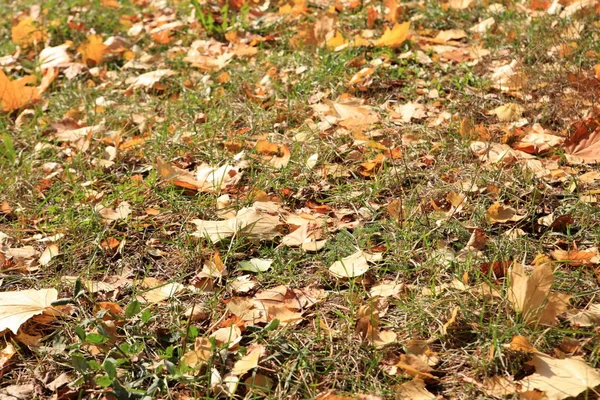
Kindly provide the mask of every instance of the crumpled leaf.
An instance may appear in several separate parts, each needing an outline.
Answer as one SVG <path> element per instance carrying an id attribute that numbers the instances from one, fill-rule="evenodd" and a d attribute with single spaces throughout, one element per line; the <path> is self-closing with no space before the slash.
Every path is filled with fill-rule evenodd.
<path id="1" fill-rule="evenodd" d="M 591 265 L 600 263 L 600 256 L 597 248 L 592 248 L 587 250 L 565 250 L 557 249 L 550 252 L 550 255 L 556 260 L 572 266 Z"/>
<path id="2" fill-rule="evenodd" d="M 581 358 L 575 357 L 563 359 L 555 359 L 545 354 L 539 352 L 535 352 L 531 361 L 526 363 L 534 367 L 536 372 L 519 381 L 521 385 L 521 392 L 537 390 L 542 391 L 548 400 L 561 400 L 570 397 L 576 397 L 581 393 L 589 389 L 593 389 L 600 384 L 600 371 L 589 366 Z"/>
<path id="3" fill-rule="evenodd" d="M 409 102 L 398 106 L 395 110 L 401 117 L 401 121 L 407 123 L 414 119 L 421 119 L 426 117 L 425 108 L 423 105 L 416 102 Z"/>
<path id="4" fill-rule="evenodd" d="M 373 262 L 382 260 L 382 256 L 381 253 L 368 253 L 358 250 L 358 251 L 349 256 L 345 257 L 340 260 L 335 262 L 330 266 L 329 271 L 335 276 L 339 278 L 353 278 L 364 274 L 369 268 L 368 262 Z"/>
<path id="5" fill-rule="evenodd" d="M 0 292 L 0 332 L 9 329 L 16 335 L 20 326 L 32 317 L 38 315 L 51 308 L 51 304 L 58 299 L 58 291 L 52 288 L 50 289 L 12 291 Z"/>
<path id="6" fill-rule="evenodd" d="M 196 337 L 194 345 L 194 350 L 185 353 L 181 359 L 182 364 L 186 366 L 191 368 L 195 368 L 200 366 L 206 363 L 210 358 L 212 354 L 211 345 L 210 339 L 206 337 Z"/>
<path id="7" fill-rule="evenodd" d="M 278 233 L 276 229 L 280 224 L 279 216 L 273 214 L 267 209 L 260 206 L 258 201 L 253 206 L 240 209 L 237 213 L 235 217 L 222 221 L 213 221 L 196 219 L 189 221 L 196 225 L 196 231 L 191 234 L 197 237 L 208 237 L 214 244 L 226 238 L 231 237 L 237 234 L 256 239 L 273 239 Z"/>
<path id="8" fill-rule="evenodd" d="M 128 201 L 124 201 L 119 204 L 115 209 L 110 208 L 99 205 L 96 208 L 97 212 L 102 216 L 102 218 L 108 221 L 112 221 L 125 220 L 131 213 L 131 207 Z"/>
<path id="9" fill-rule="evenodd" d="M 238 166 L 224 165 L 219 167 L 202 164 L 196 168 L 195 174 L 189 171 L 172 166 L 167 163 L 161 158 L 157 156 L 156 163 L 156 169 L 161 178 L 170 182 L 179 187 L 208 193 L 217 192 L 237 184 L 241 178 L 243 174 L 240 170 L 246 165 L 241 162 Z"/>
<path id="10" fill-rule="evenodd" d="M 508 275 L 510 279 L 510 288 L 508 292 L 508 298 L 515 311 L 519 312 L 527 323 L 532 324 L 556 325 L 556 316 L 567 311 L 569 305 L 570 295 L 557 292 L 550 292 L 551 285 L 554 281 L 554 276 L 552 272 L 552 266 L 548 263 L 543 264 L 536 266 L 532 274 L 527 276 L 522 265 L 518 263 L 514 263 L 510 269 Z"/>

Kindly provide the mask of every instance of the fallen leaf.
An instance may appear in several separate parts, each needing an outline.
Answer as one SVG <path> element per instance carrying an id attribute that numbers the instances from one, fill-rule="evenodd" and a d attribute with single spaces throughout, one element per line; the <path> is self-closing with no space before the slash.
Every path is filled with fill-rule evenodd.
<path id="1" fill-rule="evenodd" d="M 128 202 L 124 201 L 119 204 L 115 209 L 110 208 L 99 205 L 96 208 L 97 212 L 107 221 L 114 221 L 125 220 L 131 213 L 131 208 Z"/>
<path id="2" fill-rule="evenodd" d="M 508 292 L 508 298 L 515 311 L 521 313 L 525 322 L 532 324 L 556 325 L 556 316 L 567 311 L 571 296 L 562 293 L 550 292 L 551 285 L 554 281 L 554 276 L 552 272 L 552 266 L 548 263 L 536 266 L 531 276 L 527 276 L 522 265 L 515 262 L 510 269 L 508 274 L 510 281 L 510 288 Z"/>
<path id="3" fill-rule="evenodd" d="M 193 236 L 202 237 L 208 237 L 214 244 L 226 238 L 231 237 L 237 234 L 251 238 L 264 239 L 274 238 L 279 233 L 275 230 L 280 224 L 279 216 L 272 214 L 267 210 L 262 209 L 256 205 L 250 207 L 246 207 L 239 210 L 234 218 L 229 219 L 222 221 L 209 221 L 196 219 L 189 221 L 196 225 L 196 231 L 192 233 Z"/>
<path id="4" fill-rule="evenodd" d="M 179 292 L 185 289 L 184 285 L 177 283 L 165 283 L 153 278 L 147 277 L 141 283 L 141 288 L 148 289 L 138 295 L 136 300 L 146 303 L 159 303 L 173 296 Z"/>
<path id="5" fill-rule="evenodd" d="M 600 384 L 600 371 L 589 366 L 581 358 L 575 357 L 560 359 L 555 359 L 543 353 L 535 352 L 533 356 L 532 360 L 526 363 L 535 368 L 535 373 L 519 381 L 521 387 L 520 391 L 524 392 L 536 390 L 543 392 L 546 399 L 550 400 L 561 400 L 566 398 L 575 397 L 587 390 L 594 388 Z"/>
<path id="6" fill-rule="evenodd" d="M 394 387 L 395 396 L 395 400 L 434 400 L 438 398 L 426 389 L 425 382 L 421 379 L 417 377 L 410 381 Z"/>
<path id="7" fill-rule="evenodd" d="M 45 69 L 52 68 L 56 68 L 60 66 L 67 66 L 71 62 L 71 58 L 67 51 L 71 44 L 66 42 L 65 44 L 53 47 L 46 47 L 40 52 L 39 57 L 40 68 Z"/>
<path id="8" fill-rule="evenodd" d="M 488 112 L 497 116 L 498 120 L 502 122 L 510 122 L 519 120 L 522 116 L 523 112 L 525 111 L 524 107 L 518 104 L 514 103 L 509 103 L 498 107 Z"/>
<path id="9" fill-rule="evenodd" d="M 448 3 L 449 8 L 454 9 L 463 10 L 469 7 L 475 1 L 473 0 L 449 0 Z"/>
<path id="10" fill-rule="evenodd" d="M 0 374 L 1 374 L 3 370 L 7 367 L 12 357 L 16 354 L 16 350 L 14 346 L 9 342 L 10 343 L 7 343 L 5 348 L 0 351 Z"/>
<path id="11" fill-rule="evenodd" d="M 209 338 L 205 337 L 196 337 L 194 345 L 194 350 L 188 352 L 183 355 L 181 359 L 182 364 L 190 368 L 196 368 L 207 363 L 210 358 L 212 354 L 212 346 Z"/>
<path id="12" fill-rule="evenodd" d="M 329 271 L 335 276 L 339 278 L 353 278 L 364 274 L 369 268 L 368 262 L 380 261 L 382 258 L 381 253 L 370 254 L 359 250 L 358 251 L 349 256 L 345 257 L 340 260 L 335 262 L 330 266 Z"/>
<path id="13" fill-rule="evenodd" d="M 489 17 L 489 18 L 484 20 L 470 28 L 469 31 L 474 33 L 478 33 L 482 34 L 487 32 L 495 23 L 495 19 L 493 17 Z"/>
<path id="14" fill-rule="evenodd" d="M 127 79 L 125 83 L 131 85 L 124 91 L 127 93 L 132 93 L 135 89 L 142 88 L 146 88 L 150 89 L 154 87 L 163 77 L 167 77 L 172 76 L 178 74 L 174 71 L 169 69 L 161 69 L 145 73 L 136 77 L 132 77 Z"/>
<path id="15" fill-rule="evenodd" d="M 56 289 L 46 289 L 32 290 L 12 291 L 0 292 L 0 332 L 9 329 L 16 335 L 20 326 L 34 316 L 42 314 L 43 312 L 51 309 L 51 304 L 56 301 L 58 297 L 58 293 Z"/>
<path id="16" fill-rule="evenodd" d="M 246 261 L 241 261 L 239 264 L 239 269 L 242 270 L 252 272 L 264 272 L 270 269 L 273 260 L 269 259 L 263 259 L 253 258 Z"/>
<path id="17" fill-rule="evenodd" d="M 384 32 L 382 36 L 376 41 L 376 45 L 380 47 L 387 46 L 394 48 L 401 46 L 403 43 L 411 37 L 411 35 L 409 31 L 411 22 L 408 21 L 400 24 L 396 22 L 391 30 L 386 27 Z"/>
<path id="18" fill-rule="evenodd" d="M 499 203 L 496 203 L 490 206 L 486 212 L 486 218 L 492 223 L 496 223 L 517 222 L 526 217 L 527 216 L 520 216 L 516 214 L 516 211 L 513 207 L 505 206 Z"/>
<path id="19" fill-rule="evenodd" d="M 89 65 L 94 66 L 99 65 L 102 61 L 105 53 L 108 47 L 104 44 L 101 36 L 97 34 L 93 34 L 88 37 L 86 41 L 78 47 L 77 51 L 81 54 L 83 63 Z"/>
<path id="20" fill-rule="evenodd" d="M 47 35 L 45 30 L 41 27 L 36 26 L 32 17 L 27 17 L 22 19 L 19 23 L 11 28 L 12 42 L 22 47 L 28 47 L 34 44 L 41 44 L 44 42 Z"/>
<path id="21" fill-rule="evenodd" d="M 585 310 L 572 310 L 567 313 L 567 319 L 571 324 L 573 326 L 585 327 L 590 326 L 600 326 L 600 304 L 592 304 Z"/>
<path id="22" fill-rule="evenodd" d="M 585 120 L 574 125 L 574 131 L 563 144 L 563 145 L 568 161 L 573 164 L 579 164 L 600 162 L 600 124 L 594 120 Z"/>
<path id="23" fill-rule="evenodd" d="M 60 254 L 58 244 L 54 243 L 52 243 L 47 246 L 42 253 L 38 261 L 41 266 L 45 266 L 49 264 L 52 259 L 56 256 Z"/>
<path id="24" fill-rule="evenodd" d="M 584 250 L 569 250 L 567 251 L 558 249 L 550 252 L 550 255 L 556 260 L 572 266 L 591 265 L 600 263 L 600 256 L 597 249 L 595 247 L 594 249 Z"/>
<path id="25" fill-rule="evenodd" d="M 516 393 L 517 388 L 515 384 L 512 380 L 508 378 L 503 376 L 498 376 L 497 375 L 484 379 L 482 383 L 482 389 L 488 396 L 492 396 L 498 398 L 503 398 L 510 395 Z"/>
<path id="26" fill-rule="evenodd" d="M 415 102 L 410 102 L 398 106 L 395 110 L 401 117 L 401 121 L 407 123 L 414 119 L 421 119 L 426 117 L 425 108 L 423 105 Z"/>
<path id="27" fill-rule="evenodd" d="M 265 354 L 266 348 L 260 344 L 254 343 L 247 347 L 247 353 L 240 360 L 236 361 L 231 371 L 231 374 L 239 376 L 253 369 L 258 366 L 259 359 Z"/>
<path id="28" fill-rule="evenodd" d="M 8 112 L 16 110 L 30 103 L 40 99 L 39 89 L 35 87 L 25 86 L 33 80 L 29 77 L 26 77 L 12 81 L 11 81 L 0 68 L 0 96 L 1 112 Z"/>

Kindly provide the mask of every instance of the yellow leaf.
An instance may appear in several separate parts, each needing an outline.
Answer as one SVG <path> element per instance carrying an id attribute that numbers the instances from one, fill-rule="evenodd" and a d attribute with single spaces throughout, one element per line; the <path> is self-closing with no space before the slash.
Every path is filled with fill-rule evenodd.
<path id="1" fill-rule="evenodd" d="M 410 20 L 401 24 L 396 23 L 392 29 L 386 28 L 381 38 L 377 40 L 376 45 L 381 47 L 386 46 L 393 48 L 399 47 L 405 41 L 410 38 L 411 34 L 409 32 L 410 24 Z"/>
<path id="2" fill-rule="evenodd" d="M 0 293 L 0 332 L 9 329 L 15 334 L 17 334 L 19 327 L 33 316 L 41 314 L 51 306 L 52 302 L 56 301 L 58 297 L 58 293 L 56 289 L 42 289 L 38 290 L 9 291 Z"/>
<path id="3" fill-rule="evenodd" d="M 30 102 L 35 100 L 39 100 L 39 88 L 26 86 L 27 83 L 31 80 L 29 77 L 25 77 L 18 80 L 12 81 L 6 76 L 2 70 L 0 70 L 0 97 L 1 111 L 8 112 L 19 109 Z"/>
<path id="4" fill-rule="evenodd" d="M 86 64 L 91 65 L 97 65 L 101 63 L 105 52 L 108 47 L 104 44 L 100 35 L 93 34 L 89 36 L 86 42 L 79 46 L 77 50 L 82 56 L 82 61 Z"/>
<path id="5" fill-rule="evenodd" d="M 334 49 L 347 43 L 342 35 L 339 31 L 336 31 L 335 35 L 326 41 L 326 46 L 330 49 Z"/>
<path id="6" fill-rule="evenodd" d="M 258 366 L 258 362 L 261 356 L 265 353 L 266 349 L 263 345 L 254 343 L 248 347 L 248 351 L 245 356 L 244 356 L 234 364 L 231 374 L 236 375 L 242 375 L 245 373 Z"/>
<path id="7" fill-rule="evenodd" d="M 11 28 L 12 40 L 15 44 L 25 47 L 35 43 L 40 43 L 44 41 L 46 37 L 46 33 L 44 29 L 35 26 L 31 17 L 23 18 L 17 25 Z"/>
<path id="8" fill-rule="evenodd" d="M 486 218 L 492 223 L 497 223 L 516 222 L 526 217 L 524 216 L 519 216 L 514 208 L 507 206 L 505 206 L 499 203 L 496 203 L 489 207 L 486 213 Z"/>
<path id="9" fill-rule="evenodd" d="M 499 121 L 504 122 L 508 122 L 515 121 L 519 120 L 522 116 L 523 112 L 525 111 L 524 107 L 518 104 L 514 103 L 508 103 L 498 107 L 490 111 L 490 114 L 493 114 L 497 116 Z"/>

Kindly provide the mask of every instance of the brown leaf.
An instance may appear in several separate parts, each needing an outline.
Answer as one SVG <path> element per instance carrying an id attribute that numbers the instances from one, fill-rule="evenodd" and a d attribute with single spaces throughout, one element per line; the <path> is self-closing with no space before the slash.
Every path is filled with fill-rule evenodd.
<path id="1" fill-rule="evenodd" d="M 600 162 L 600 125 L 596 120 L 588 119 L 589 120 L 579 122 L 574 125 L 574 131 L 564 143 L 563 146 L 569 162 L 574 164 L 593 163 Z"/>
<path id="2" fill-rule="evenodd" d="M 527 276 L 522 265 L 515 262 L 509 272 L 510 284 L 510 289 L 508 293 L 508 298 L 514 309 L 516 311 L 522 314 L 523 318 L 527 323 L 533 324 L 556 325 L 556 316 L 566 312 L 569 304 L 569 300 L 571 296 L 560 293 L 550 293 L 550 289 L 554 279 L 552 271 L 552 266 L 548 264 L 544 264 L 536 266 L 531 276 Z"/>

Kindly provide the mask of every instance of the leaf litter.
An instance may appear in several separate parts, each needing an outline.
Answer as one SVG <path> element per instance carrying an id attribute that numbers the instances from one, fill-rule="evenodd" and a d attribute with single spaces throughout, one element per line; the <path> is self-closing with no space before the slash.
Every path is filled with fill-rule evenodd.
<path id="1" fill-rule="evenodd" d="M 588 40 L 597 40 L 597 1 L 576 1 L 479 4 L 469 0 L 422 2 L 290 1 L 170 2 L 105 0 L 81 7 L 13 4 L 0 6 L 12 38 L 0 55 L 0 118 L 7 129 L 0 141 L 1 188 L 0 229 L 0 328 L 5 342 L 0 353 L 0 372 L 9 378 L 0 395 L 14 398 L 146 395 L 241 397 L 372 398 L 465 398 L 479 395 L 557 398 L 575 397 L 600 385 L 594 346 L 600 316 L 596 297 L 599 259 L 593 228 L 597 223 L 598 185 L 598 56 Z M 51 358 L 56 366 L 25 367 L 41 356 Z"/>

